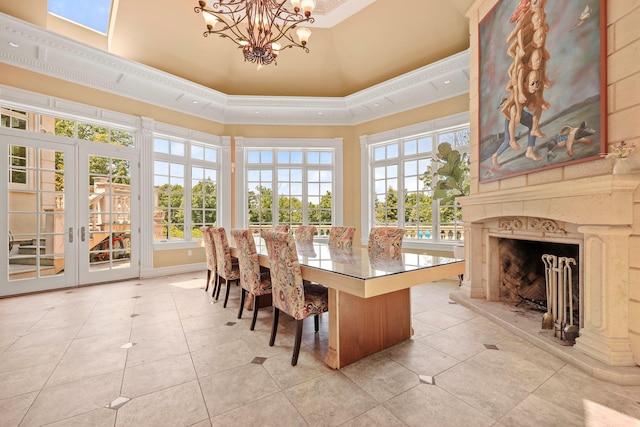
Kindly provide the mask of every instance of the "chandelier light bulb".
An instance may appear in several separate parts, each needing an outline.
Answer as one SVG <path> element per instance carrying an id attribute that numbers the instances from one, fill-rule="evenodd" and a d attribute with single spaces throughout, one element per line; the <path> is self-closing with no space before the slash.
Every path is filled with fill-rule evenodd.
<path id="1" fill-rule="evenodd" d="M 215 27 L 215 26 L 219 21 L 215 16 L 210 13 L 206 12 L 203 12 L 202 14 L 206 24 L 207 28 L 212 29 Z"/>
<path id="2" fill-rule="evenodd" d="M 308 41 L 311 34 L 311 30 L 309 28 L 305 27 L 298 27 L 296 31 L 298 37 L 300 42 L 303 46 L 307 44 Z"/>
<path id="3" fill-rule="evenodd" d="M 310 16 L 316 5 L 316 4 L 315 0 L 301 0 L 301 7 L 303 11 L 305 16 L 308 17 Z"/>
<path id="4" fill-rule="evenodd" d="M 301 4 L 301 0 L 291 0 L 291 3 L 293 8 L 296 13 L 300 11 Z"/>

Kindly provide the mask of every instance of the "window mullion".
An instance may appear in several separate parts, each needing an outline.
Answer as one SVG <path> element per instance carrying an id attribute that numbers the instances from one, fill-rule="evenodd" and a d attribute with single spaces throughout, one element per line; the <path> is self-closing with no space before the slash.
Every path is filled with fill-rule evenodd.
<path id="1" fill-rule="evenodd" d="M 191 149 L 191 144 L 187 142 L 185 146 L 186 150 L 185 157 L 185 172 L 184 205 L 183 209 L 184 213 L 184 234 L 185 240 L 192 240 L 192 183 L 193 185 L 192 176 L 192 166 L 193 164 L 190 157 Z"/>
<path id="2" fill-rule="evenodd" d="M 397 217 L 398 227 L 404 228 L 405 224 L 405 214 L 404 216 L 405 208 L 405 187 L 404 164 L 402 150 L 400 156 L 398 159 L 398 190 L 397 188 L 398 195 L 397 197 L 398 201 L 397 212 Z M 402 146 L 401 142 L 399 146 Z"/>
<path id="3" fill-rule="evenodd" d="M 272 167 L 272 213 L 271 211 L 272 219 L 272 225 L 279 224 L 279 219 L 278 182 L 278 164 L 276 158 L 277 154 L 274 149 L 274 163 Z"/>
<path id="4" fill-rule="evenodd" d="M 309 200 L 309 190 L 308 192 L 309 181 L 308 177 L 310 168 L 306 161 L 306 157 L 307 155 L 306 151 L 303 151 L 303 164 L 301 168 L 302 170 L 302 224 L 309 224 L 308 206 L 308 202 L 304 202 Z M 318 166 L 318 172 L 320 169 Z"/>

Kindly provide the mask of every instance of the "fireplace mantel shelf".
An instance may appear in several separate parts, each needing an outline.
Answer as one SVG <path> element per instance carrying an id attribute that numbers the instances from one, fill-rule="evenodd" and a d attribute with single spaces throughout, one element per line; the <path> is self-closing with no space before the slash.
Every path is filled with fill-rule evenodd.
<path id="1" fill-rule="evenodd" d="M 633 221 L 632 214 L 633 210 L 634 194 L 640 183 L 640 173 L 624 175 L 604 175 L 529 186 L 525 188 L 512 188 L 480 193 L 458 198 L 463 210 L 463 221 L 472 223 L 484 221 L 491 218 L 510 216 L 531 216 L 569 222 L 581 225 L 631 225 Z"/>
<path id="2" fill-rule="evenodd" d="M 640 184 L 640 173 L 624 175 L 607 175 L 529 186 L 525 189 L 521 188 L 504 189 L 461 197 L 457 199 L 463 206 L 469 206 L 481 204 L 544 199 L 581 196 L 597 194 L 632 193 Z"/>

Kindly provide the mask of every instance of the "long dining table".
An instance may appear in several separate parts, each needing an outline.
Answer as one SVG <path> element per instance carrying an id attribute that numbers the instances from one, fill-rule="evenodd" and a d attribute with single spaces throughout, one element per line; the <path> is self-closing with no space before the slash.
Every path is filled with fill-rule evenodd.
<path id="1" fill-rule="evenodd" d="M 409 339 L 412 335 L 410 287 L 418 285 L 464 274 L 464 260 L 441 255 L 442 253 L 423 251 L 419 253 L 403 252 L 398 256 L 371 256 L 366 248 L 333 248 L 324 242 L 296 246 L 303 279 L 329 287 L 329 345 L 325 361 L 328 366 L 338 369 L 365 357 Z M 266 247 L 262 239 L 256 235 L 256 247 L 261 265 L 268 268 L 269 264 Z M 232 241 L 231 254 L 238 256 Z"/>

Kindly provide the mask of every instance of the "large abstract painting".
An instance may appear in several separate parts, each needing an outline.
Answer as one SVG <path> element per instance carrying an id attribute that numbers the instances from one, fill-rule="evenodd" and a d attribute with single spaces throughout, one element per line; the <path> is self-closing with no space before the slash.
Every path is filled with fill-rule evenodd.
<path id="1" fill-rule="evenodd" d="M 480 105 L 480 181 L 485 182 L 597 158 L 606 150 L 606 68 L 605 55 L 606 25 L 604 0 L 549 1 L 545 0 L 500 0 L 479 24 L 480 76 L 479 83 Z"/>

